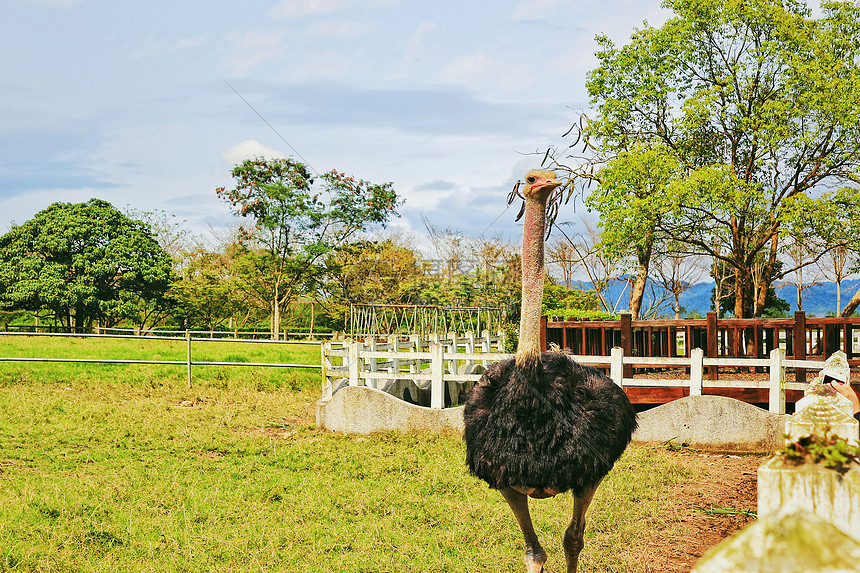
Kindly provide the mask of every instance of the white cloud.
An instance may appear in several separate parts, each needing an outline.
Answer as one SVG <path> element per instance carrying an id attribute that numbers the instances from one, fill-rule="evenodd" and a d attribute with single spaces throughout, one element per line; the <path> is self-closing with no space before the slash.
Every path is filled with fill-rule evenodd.
<path id="1" fill-rule="evenodd" d="M 287 19 L 311 15 L 330 14 L 355 4 L 357 0 L 283 0 L 270 10 L 269 14 L 275 18 L 283 18 Z"/>
<path id="2" fill-rule="evenodd" d="M 300 60 L 291 67 L 290 72 L 294 77 L 303 79 L 314 78 L 332 79 L 336 80 L 349 73 L 355 71 L 356 63 L 349 55 L 331 50 L 321 50 L 303 54 Z"/>
<path id="3" fill-rule="evenodd" d="M 311 25 L 306 28 L 303 35 L 308 38 L 331 38 L 343 40 L 350 39 L 365 35 L 373 29 L 374 24 L 370 22 L 341 22 L 330 20 L 326 20 Z"/>
<path id="4" fill-rule="evenodd" d="M 82 0 L 30 0 L 31 3 L 46 5 L 51 6 L 69 6 L 80 3 Z"/>
<path id="5" fill-rule="evenodd" d="M 553 8 L 564 4 L 566 0 L 523 0 L 515 6 L 512 16 L 513 20 L 525 20 L 548 19 L 553 15 Z"/>
<path id="6" fill-rule="evenodd" d="M 232 40 L 230 44 L 229 52 L 225 62 L 236 74 L 241 74 L 260 65 L 277 59 L 284 54 L 283 31 L 272 32 L 252 31 Z"/>
<path id="7" fill-rule="evenodd" d="M 279 19 L 287 19 L 314 15 L 331 14 L 357 5 L 362 6 L 366 9 L 371 9 L 394 6 L 399 4 L 401 0 L 282 0 L 268 12 L 271 17 Z"/>
<path id="8" fill-rule="evenodd" d="M 438 27 L 437 23 L 430 21 L 422 21 L 408 38 L 405 44 L 405 50 L 409 53 L 413 53 L 424 48 L 424 41 L 426 37 Z"/>
<path id="9" fill-rule="evenodd" d="M 285 154 L 254 139 L 249 139 L 240 142 L 230 147 L 221 153 L 221 157 L 230 167 L 241 163 L 247 159 L 253 159 L 257 157 L 276 158 L 286 158 Z"/>
<path id="10" fill-rule="evenodd" d="M 503 59 L 490 55 L 484 51 L 476 51 L 456 57 L 443 66 L 439 73 L 440 81 L 464 86 L 471 90 L 481 91 L 491 95 L 495 92 L 500 94 L 524 86 L 528 70 L 524 63 L 509 55 Z"/>
<path id="11" fill-rule="evenodd" d="M 200 36 L 195 38 L 181 38 L 176 40 L 171 43 L 166 41 L 147 41 L 142 47 L 135 50 L 130 54 L 133 59 L 139 59 L 160 56 L 167 52 L 179 51 L 200 46 L 205 43 L 205 36 Z"/>
<path id="12" fill-rule="evenodd" d="M 401 79 L 409 76 L 414 73 L 417 62 L 430 56 L 432 59 L 432 52 L 425 44 L 425 39 L 438 27 L 436 23 L 431 21 L 422 21 L 406 39 L 401 50 L 397 50 L 402 53 L 397 63 L 392 67 L 392 71 L 387 79 Z"/>

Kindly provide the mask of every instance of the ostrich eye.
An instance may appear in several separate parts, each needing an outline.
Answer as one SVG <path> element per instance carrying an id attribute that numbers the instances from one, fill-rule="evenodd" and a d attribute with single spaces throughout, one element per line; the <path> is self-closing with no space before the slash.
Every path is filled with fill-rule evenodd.
<path id="1" fill-rule="evenodd" d="M 535 183 L 536 179 L 535 177 L 531 176 L 526 179 L 528 184 L 532 184 Z"/>

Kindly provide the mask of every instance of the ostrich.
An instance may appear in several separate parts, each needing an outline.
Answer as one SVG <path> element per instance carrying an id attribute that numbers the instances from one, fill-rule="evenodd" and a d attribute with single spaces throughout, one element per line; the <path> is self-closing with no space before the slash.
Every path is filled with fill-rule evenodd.
<path id="1" fill-rule="evenodd" d="M 541 573 L 547 557 L 537 538 L 528 508 L 528 497 L 545 498 L 570 490 L 574 497 L 573 517 L 564 534 L 563 541 L 568 573 L 575 572 L 582 547 L 586 512 L 597 487 L 626 447 L 636 426 L 636 415 L 624 392 L 600 371 L 577 363 L 561 352 L 540 353 L 540 319 L 544 277 L 544 238 L 546 227 L 548 198 L 560 184 L 552 171 L 534 170 L 528 173 L 522 194 L 525 202 L 522 253 L 522 302 L 519 341 L 515 358 L 493 363 L 469 394 L 464 412 L 467 465 L 471 472 L 499 491 L 511 507 L 525 540 L 525 562 L 528 573 Z"/>

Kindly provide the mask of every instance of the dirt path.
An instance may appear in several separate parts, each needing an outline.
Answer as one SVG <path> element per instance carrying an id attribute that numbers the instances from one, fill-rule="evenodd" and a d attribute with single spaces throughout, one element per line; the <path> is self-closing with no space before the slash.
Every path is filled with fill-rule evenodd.
<path id="1" fill-rule="evenodd" d="M 685 486 L 676 488 L 667 508 L 668 527 L 655 534 L 654 538 L 648 541 L 643 549 L 642 563 L 651 563 L 645 570 L 654 573 L 688 573 L 696 562 L 707 550 L 753 521 L 753 517 L 741 514 L 720 514 L 709 510 L 720 508 L 755 512 L 757 504 L 756 470 L 766 457 L 683 452 L 678 454 L 680 462 L 703 474 Z"/>

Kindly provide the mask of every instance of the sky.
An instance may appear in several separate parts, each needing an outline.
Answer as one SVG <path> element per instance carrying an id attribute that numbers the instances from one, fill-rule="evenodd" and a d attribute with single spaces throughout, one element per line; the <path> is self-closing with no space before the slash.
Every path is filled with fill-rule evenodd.
<path id="1" fill-rule="evenodd" d="M 586 73 L 597 66 L 595 35 L 605 35 L 622 45 L 645 22 L 659 27 L 669 16 L 657 0 L 421 0 L 247 0 L 243 2 L 191 2 L 187 0 L 4 0 L 0 39 L 0 232 L 23 223 L 54 202 L 80 202 L 97 197 L 122 210 L 159 212 L 173 217 L 206 241 L 238 225 L 227 204 L 217 198 L 215 188 L 233 184 L 230 169 L 252 157 L 295 157 L 320 173 L 335 169 L 374 183 L 391 182 L 404 203 L 389 227 L 422 243 L 426 221 L 438 229 L 450 229 L 468 235 L 520 240 L 515 207 L 507 208 L 506 197 L 516 180 L 538 165 L 547 147 L 567 145 L 562 136 L 588 107 Z M 569 204 L 558 219 L 578 222 L 585 210 Z"/>

